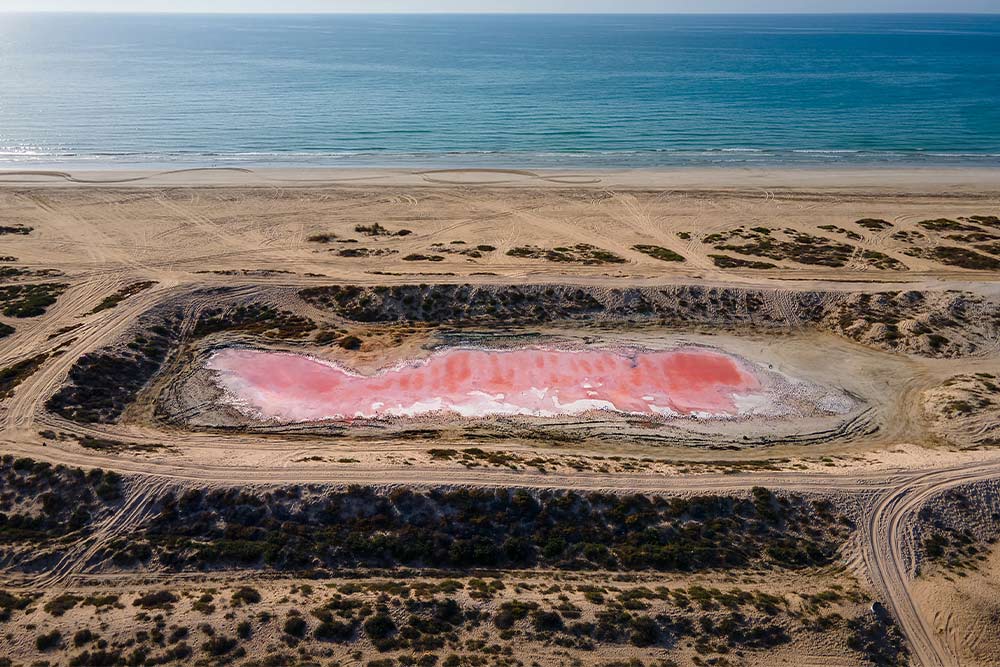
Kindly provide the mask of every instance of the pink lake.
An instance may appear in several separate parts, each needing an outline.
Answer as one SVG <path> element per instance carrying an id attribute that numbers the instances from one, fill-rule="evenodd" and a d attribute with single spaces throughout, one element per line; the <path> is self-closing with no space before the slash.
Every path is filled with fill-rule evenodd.
<path id="1" fill-rule="evenodd" d="M 738 414 L 737 400 L 758 393 L 762 385 L 756 376 L 733 357 L 708 349 L 690 348 L 654 352 L 578 351 L 538 349 L 495 351 L 457 348 L 371 375 L 362 375 L 332 363 L 297 354 L 229 348 L 213 353 L 207 364 L 231 402 L 257 416 L 289 422 L 419 415 L 445 411 L 468 417 L 495 415 L 553 416 L 581 414 L 595 409 L 647 415 L 732 416 Z"/>

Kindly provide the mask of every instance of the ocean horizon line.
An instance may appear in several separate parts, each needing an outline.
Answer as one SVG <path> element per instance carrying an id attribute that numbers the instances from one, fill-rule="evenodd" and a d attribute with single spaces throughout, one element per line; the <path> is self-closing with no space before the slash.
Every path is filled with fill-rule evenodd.
<path id="1" fill-rule="evenodd" d="M 227 11 L 175 11 L 153 10 L 116 11 L 100 10 L 7 10 L 0 8 L 0 15 L 101 15 L 124 16 L 160 15 L 181 16 L 383 16 L 524 16 L 528 17 L 549 16 L 594 16 L 598 17 L 621 16 L 637 17 L 646 16 L 726 16 L 741 17 L 764 16 L 789 17 L 812 17 L 835 16 L 841 17 L 914 16 L 926 17 L 941 16 L 958 16 L 962 17 L 987 16 L 991 17 L 1000 15 L 1000 8 L 994 11 L 845 11 L 789 12 L 768 11 L 748 12 L 686 12 L 682 11 L 660 12 L 549 12 L 501 11 L 479 12 L 430 11 L 410 12 L 388 11 L 383 12 L 351 11 L 276 11 L 263 12 Z"/>

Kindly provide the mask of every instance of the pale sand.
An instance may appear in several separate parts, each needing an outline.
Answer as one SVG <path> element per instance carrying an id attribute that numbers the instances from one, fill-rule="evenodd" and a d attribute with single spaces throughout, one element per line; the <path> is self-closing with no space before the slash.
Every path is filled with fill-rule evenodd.
<path id="1" fill-rule="evenodd" d="M 1000 189 L 1000 169 L 955 167 L 907 168 L 772 168 L 577 169 L 539 170 L 472 168 L 438 169 L 339 168 L 316 167 L 302 168 L 261 168 L 210 167 L 170 170 L 112 169 L 94 170 L 0 169 L 0 184 L 62 185 L 72 183 L 84 185 L 161 186 L 279 186 L 345 184 L 395 186 L 444 185 L 474 185 L 567 187 L 696 189 L 771 188 L 843 189 L 909 191 L 945 194 L 981 192 Z"/>

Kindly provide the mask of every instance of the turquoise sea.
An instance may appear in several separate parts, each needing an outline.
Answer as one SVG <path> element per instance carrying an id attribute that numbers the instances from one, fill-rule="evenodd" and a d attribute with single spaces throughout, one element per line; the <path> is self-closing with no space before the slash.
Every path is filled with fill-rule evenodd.
<path id="1" fill-rule="evenodd" d="M 0 15 L 0 167 L 68 167 L 234 165 L 606 167 L 812 165 L 1000 165 L 1000 16 L 946 15 L 793 16 L 239 15 Z"/>

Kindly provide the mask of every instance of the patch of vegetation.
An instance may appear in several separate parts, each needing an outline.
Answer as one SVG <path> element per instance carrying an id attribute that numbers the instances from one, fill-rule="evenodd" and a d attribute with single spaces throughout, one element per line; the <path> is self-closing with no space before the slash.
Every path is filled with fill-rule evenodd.
<path id="1" fill-rule="evenodd" d="M 253 587 L 243 586 L 234 591 L 232 598 L 232 602 L 234 605 L 241 604 L 256 604 L 260 602 L 262 597 L 259 591 Z"/>
<path id="2" fill-rule="evenodd" d="M 0 478 L 4 481 L 0 489 L 0 544 L 37 543 L 60 538 L 77 531 L 88 531 L 95 517 L 103 516 L 121 495 L 121 477 L 114 473 L 96 469 L 85 472 L 79 469 L 51 465 L 47 463 L 4 455 L 0 461 Z"/>
<path id="3" fill-rule="evenodd" d="M 45 612 L 53 616 L 58 617 L 63 615 L 68 611 L 76 607 L 78 603 L 82 601 L 82 597 L 67 593 L 55 597 L 46 602 L 43 608 Z"/>
<path id="4" fill-rule="evenodd" d="M 440 255 L 428 255 L 417 253 L 413 253 L 407 255 L 402 258 L 405 261 L 422 261 L 439 262 L 444 261 L 444 257 Z"/>
<path id="5" fill-rule="evenodd" d="M 717 250 L 732 252 L 744 255 L 764 257 L 776 260 L 786 260 L 809 265 L 817 265 L 835 268 L 845 266 L 855 252 L 855 246 L 837 242 L 825 237 L 816 236 L 792 229 L 779 230 L 761 227 L 747 229 L 741 226 L 735 229 L 706 236 L 702 243 L 711 244 Z"/>
<path id="6" fill-rule="evenodd" d="M 958 219 L 998 229 L 1000 229 L 1000 217 L 994 216 L 975 215 L 964 218 L 960 218 Z"/>
<path id="7" fill-rule="evenodd" d="M 627 263 L 625 259 L 611 252 L 589 244 L 580 243 L 570 247 L 559 247 L 547 249 L 532 245 L 515 247 L 507 251 L 508 256 L 527 259 L 542 259 L 553 262 L 578 263 L 585 265 L 614 264 L 620 264 Z"/>
<path id="8" fill-rule="evenodd" d="M 133 606 L 139 607 L 145 609 L 172 609 L 174 604 L 180 599 L 173 593 L 164 589 L 151 592 L 138 597 L 133 603 Z"/>
<path id="9" fill-rule="evenodd" d="M 860 257 L 873 267 L 879 270 L 906 271 L 909 268 L 902 262 L 884 253 L 877 251 L 862 249 L 860 252 Z"/>
<path id="10" fill-rule="evenodd" d="M 11 226 L 0 226 L 0 236 L 5 235 L 28 235 L 35 229 L 32 227 L 23 225 L 23 223 Z"/>
<path id="11" fill-rule="evenodd" d="M 61 271 L 50 269 L 31 269 L 9 266 L 0 266 L 0 280 L 4 280 L 14 278 L 37 277 L 50 277 L 64 275 Z"/>
<path id="12" fill-rule="evenodd" d="M 976 250 L 988 253 L 989 254 L 997 256 L 1000 256 L 1000 243 L 991 243 L 989 244 L 983 244 L 974 246 Z"/>
<path id="13" fill-rule="evenodd" d="M 309 288 L 300 291 L 299 296 L 315 307 L 333 310 L 350 319 L 362 322 L 386 322 L 402 320 L 433 322 L 460 321 L 496 321 L 527 322 L 585 317 L 604 310 L 604 306 L 584 289 L 564 286 L 511 286 L 500 289 L 484 286 L 439 284 L 441 285 L 408 285 L 380 286 L 369 288 L 357 286 L 336 286 Z"/>
<path id="14" fill-rule="evenodd" d="M 927 230 L 938 232 L 950 231 L 973 232 L 979 232 L 984 231 L 979 227 L 962 223 L 948 219 L 943 218 L 939 219 L 920 221 L 915 224 Z"/>
<path id="15" fill-rule="evenodd" d="M 36 637 L 35 645 L 37 649 L 42 652 L 46 652 L 59 647 L 62 643 L 62 634 L 57 630 L 53 630 L 48 633 L 42 634 Z"/>
<path id="16" fill-rule="evenodd" d="M 885 220 L 870 218 L 865 218 L 855 222 L 858 226 L 871 231 L 882 231 L 893 227 L 893 224 Z"/>
<path id="17" fill-rule="evenodd" d="M 82 356 L 71 369 L 69 375 L 70 383 L 59 390 L 46 403 L 47 409 L 71 420 L 87 423 L 112 423 L 117 420 L 134 397 L 162 366 L 175 339 L 180 319 L 179 315 L 165 325 L 157 325 L 134 337 L 124 348 L 90 353 Z"/>
<path id="18" fill-rule="evenodd" d="M 156 281 L 139 281 L 121 288 L 113 294 L 106 297 L 91 311 L 91 315 L 108 309 L 114 308 L 120 303 L 126 299 L 149 289 L 158 283 Z"/>
<path id="19" fill-rule="evenodd" d="M 973 233 L 955 234 L 948 235 L 944 237 L 948 240 L 964 243 L 983 243 L 993 241 L 1000 240 L 1000 236 L 992 233 L 984 232 L 971 232 Z"/>
<path id="20" fill-rule="evenodd" d="M 164 448 L 166 446 L 159 444 L 131 443 L 85 435 L 77 437 L 78 443 L 82 448 L 93 450 L 118 453 L 123 452 L 141 452 L 156 451 Z"/>
<path id="21" fill-rule="evenodd" d="M 604 290 L 566 285 L 438 285 L 358 286 L 328 286 L 301 290 L 298 295 L 313 306 L 359 322 L 489 323 L 499 322 L 525 324 L 586 319 L 590 321 L 644 321 L 670 325 L 705 325 L 717 328 L 764 327 L 777 328 L 810 326 L 884 348 L 935 357 L 956 356 L 974 353 L 993 345 L 1000 327 L 1000 311 L 994 302 L 968 292 L 922 292 L 918 291 L 846 292 L 784 291 L 782 296 L 792 303 L 780 309 L 764 290 L 687 285 L 668 288 L 627 288 Z"/>
<path id="22" fill-rule="evenodd" d="M 972 270 L 1000 270 L 1000 260 L 967 249 L 954 246 L 937 246 L 933 248 L 910 248 L 903 251 L 906 255 L 928 259 L 947 265 Z"/>
<path id="23" fill-rule="evenodd" d="M 11 335 L 15 332 L 15 328 L 8 325 L 0 321 L 0 339 L 6 338 Z"/>
<path id="24" fill-rule="evenodd" d="M 6 368 L 0 369 L 0 400 L 4 400 L 12 395 L 15 388 L 27 379 L 32 376 L 51 355 L 48 353 L 42 353 L 30 358 L 24 360 Z"/>
<path id="25" fill-rule="evenodd" d="M 227 309 L 217 308 L 206 310 L 200 317 L 194 329 L 194 336 L 201 337 L 220 332 L 235 332 L 277 339 L 288 339 L 303 338 L 316 329 L 316 324 L 310 319 L 264 304 L 252 303 L 235 306 Z"/>
<path id="26" fill-rule="evenodd" d="M 466 243 L 463 241 L 453 241 L 448 245 L 441 243 L 435 243 L 431 245 L 435 252 L 440 252 L 448 254 L 455 254 L 467 257 L 471 259 L 478 259 L 482 258 L 484 252 L 493 252 L 497 248 L 487 245 L 482 245 L 471 248 L 462 247 Z"/>
<path id="27" fill-rule="evenodd" d="M 826 224 L 817 227 L 822 230 L 839 234 L 847 237 L 852 240 L 862 240 L 863 236 L 856 232 L 831 224 Z"/>
<path id="28" fill-rule="evenodd" d="M 412 234 L 412 230 L 403 229 L 393 232 L 387 229 L 378 223 L 368 225 L 364 225 L 360 224 L 355 226 L 354 231 L 369 236 L 395 236 L 400 237 Z"/>
<path id="29" fill-rule="evenodd" d="M 286 489 L 269 500 L 240 490 L 186 492 L 185 496 L 164 498 L 162 512 L 132 542 L 145 541 L 166 567 L 264 566 L 281 569 L 366 566 L 505 567 L 690 571 L 749 566 L 799 568 L 831 563 L 848 529 L 829 507 L 821 508 L 795 496 L 780 497 L 759 489 L 752 500 L 715 496 L 692 498 L 629 497 L 561 492 L 489 491 L 393 491 L 390 495 L 360 488 L 306 496 L 301 489 Z"/>
<path id="30" fill-rule="evenodd" d="M 329 233 L 321 233 L 319 234 L 312 235 L 305 239 L 309 242 L 325 244 L 329 244 L 338 238 L 335 234 Z"/>
<path id="31" fill-rule="evenodd" d="M 28 594 L 19 595 L 0 589 L 0 622 L 5 622 L 11 619 L 15 611 L 23 611 L 29 608 L 36 598 L 36 595 Z"/>
<path id="32" fill-rule="evenodd" d="M 381 257 L 399 253 L 397 250 L 386 248 L 380 248 L 353 247 L 341 249 L 337 253 L 338 256 L 348 258 L 358 258 Z"/>
<path id="33" fill-rule="evenodd" d="M 902 230 L 892 233 L 891 239 L 905 243 L 912 243 L 920 239 L 926 238 L 926 236 L 919 231 L 911 230 Z"/>
<path id="34" fill-rule="evenodd" d="M 996 542 L 995 534 L 1000 533 L 1000 514 L 992 511 L 986 531 L 988 535 L 985 539 L 967 526 L 975 522 L 983 512 L 983 506 L 993 509 L 988 500 L 980 498 L 961 489 L 950 489 L 922 509 L 920 514 L 921 526 L 920 542 L 923 549 L 923 554 L 929 561 L 955 572 L 976 569 L 985 558 L 990 546 Z"/>
<path id="35" fill-rule="evenodd" d="M 60 283 L 44 283 L 40 284 L 21 284 L 0 286 L 0 313 L 7 317 L 24 318 L 36 317 L 44 314 L 49 306 L 53 305 L 68 286 Z"/>
<path id="36" fill-rule="evenodd" d="M 716 254 L 709 255 L 716 267 L 725 269 L 738 268 L 744 268 L 756 270 L 765 270 L 778 268 L 775 264 L 767 262 L 752 260 L 746 260 L 729 256 Z"/>
<path id="37" fill-rule="evenodd" d="M 847 644 L 851 649 L 858 652 L 871 664 L 877 667 L 903 667 L 909 663 L 909 656 L 903 637 L 884 609 L 879 614 L 875 613 L 850 620 L 847 624 L 851 634 Z M 881 609 L 880 605 L 875 609 Z"/>
<path id="38" fill-rule="evenodd" d="M 673 262 L 682 262 L 686 261 L 684 257 L 678 253 L 670 249 L 655 245 L 639 244 L 631 248 L 636 251 L 662 261 Z"/>

